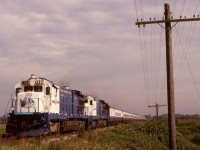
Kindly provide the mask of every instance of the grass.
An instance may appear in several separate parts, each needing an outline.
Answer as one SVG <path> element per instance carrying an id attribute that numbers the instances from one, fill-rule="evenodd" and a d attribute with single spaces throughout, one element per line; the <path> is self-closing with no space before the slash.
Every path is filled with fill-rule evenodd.
<path id="1" fill-rule="evenodd" d="M 185 120 L 180 122 L 177 126 L 177 128 L 182 135 L 189 141 L 199 146 L 200 146 L 200 120 L 198 119 L 196 120 Z"/>
<path id="2" fill-rule="evenodd" d="M 0 124 L 0 135 L 6 133 L 6 124 Z"/>
<path id="3" fill-rule="evenodd" d="M 28 149 L 33 150 L 62 150 L 66 149 L 81 150 L 125 150 L 125 149 L 129 150 L 141 150 L 145 149 L 150 150 L 168 150 L 168 133 L 167 122 L 163 121 L 159 123 L 159 127 L 156 131 L 156 124 L 153 120 L 149 122 L 139 122 L 127 124 L 119 124 L 119 125 L 106 128 L 100 128 L 95 130 L 91 130 L 87 131 L 83 130 L 76 132 L 76 136 L 68 136 L 68 137 L 61 135 L 54 140 L 50 140 L 46 138 L 26 138 L 17 140 L 15 139 L 3 140 L 5 139 L 0 139 L 0 149 L 7 150 L 17 149 L 18 150 L 24 150 Z M 200 141 L 200 136 L 197 132 L 200 128 L 195 124 L 188 123 L 190 124 L 177 124 L 177 149 L 184 150 L 196 150 L 200 149 L 199 143 Z"/>

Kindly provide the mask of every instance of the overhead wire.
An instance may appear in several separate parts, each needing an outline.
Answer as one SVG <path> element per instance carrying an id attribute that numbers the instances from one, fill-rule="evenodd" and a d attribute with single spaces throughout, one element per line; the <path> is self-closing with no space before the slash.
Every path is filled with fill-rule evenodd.
<path id="1" fill-rule="evenodd" d="M 158 62 L 156 63 L 157 65 L 156 70 L 157 68 L 156 73 L 156 86 L 155 89 L 156 87 L 155 94 L 155 98 L 157 103 L 157 91 L 158 83 L 160 75 L 161 60 L 161 56 L 162 52 L 161 54 L 162 41 L 162 37 L 163 31 L 162 27 L 159 28 L 161 29 L 160 32 L 159 44 L 160 43 L 159 45 L 157 58 Z"/>
<path id="2" fill-rule="evenodd" d="M 190 0 L 188 8 L 186 12 L 186 14 L 188 14 L 191 4 L 192 0 Z M 186 15 L 185 14 L 185 16 L 186 16 Z"/>
<path id="3" fill-rule="evenodd" d="M 183 50 L 180 62 L 178 64 L 177 60 L 178 62 L 178 54 L 180 50 L 179 49 L 180 45 L 180 41 L 179 44 L 177 48 L 174 46 L 174 52 L 172 53 L 175 53 L 174 62 L 175 65 L 177 65 L 177 69 L 178 68 L 176 73 L 175 76 L 175 80 L 176 82 L 178 77 L 179 79 L 179 75 L 181 71 L 180 71 L 183 66 L 182 64 L 185 64 L 183 63 L 184 59 L 183 61 L 184 58 L 183 56 L 185 49 L 185 47 Z M 183 24 L 181 31 L 181 37 L 183 37 L 183 33 L 185 33 L 184 30 L 185 32 L 184 27 L 185 29 L 185 24 Z M 184 12 L 186 3 L 185 3 L 186 1 L 184 0 L 184 2 L 182 6 L 181 12 L 183 13 Z M 189 32 L 187 36 L 187 39 L 185 43 L 187 44 L 188 40 L 188 37 L 190 33 L 191 27 L 190 25 L 190 29 Z M 191 3 L 191 0 L 190 0 L 189 5 L 187 9 L 187 12 L 185 13 L 188 13 Z M 175 45 L 177 40 L 178 38 L 177 39 L 177 34 L 176 32 Z"/>
<path id="4" fill-rule="evenodd" d="M 150 21 L 151 19 L 151 0 L 150 1 Z"/>
<path id="5" fill-rule="evenodd" d="M 156 39 L 155 40 L 156 32 L 156 28 L 154 24 L 153 33 L 153 49 L 154 47 L 153 52 L 153 70 L 154 78 L 153 76 L 154 80 L 151 80 L 154 82 L 153 87 L 153 92 L 154 96 L 153 94 L 154 103 L 156 104 L 157 103 L 156 98 L 156 94 L 155 96 L 156 92 L 156 79 L 157 81 L 156 76 L 156 43 L 155 45 Z M 156 9 L 157 11 L 156 6 L 156 2 L 158 1 L 154 0 L 154 17 L 155 15 L 154 20 L 156 19 Z"/>
<path id="6" fill-rule="evenodd" d="M 176 9 L 177 0 L 174 0 L 173 3 L 172 14 L 175 15 Z"/>
<path id="7" fill-rule="evenodd" d="M 145 51 L 146 45 L 145 47 L 146 43 L 145 45 L 146 40 L 146 36 L 143 38 L 146 33 L 144 28 L 143 33 L 143 37 L 142 35 L 140 27 L 139 28 L 140 44 L 141 53 L 142 59 L 143 77 L 145 82 L 145 86 L 147 105 L 149 105 L 150 104 L 149 99 L 149 90 L 148 85 L 149 87 L 148 82 L 148 69 L 146 57 L 147 57 Z M 140 1 L 138 2 L 140 10 L 141 18 L 143 18 L 143 14 L 142 1 Z M 140 19 L 138 18 L 139 14 L 137 7 L 137 2 L 138 1 L 134 0 L 134 3 L 137 16 L 137 20 Z M 149 111 L 149 115 L 151 114 L 150 112 L 150 108 Z M 144 43 L 143 44 L 143 39 L 144 39 Z"/>
<path id="8" fill-rule="evenodd" d="M 153 75 L 151 74 L 153 73 L 152 70 L 153 58 L 152 60 L 153 54 L 152 50 L 153 52 L 152 44 L 152 34 L 153 32 L 152 27 L 152 23 L 150 26 L 150 73 L 149 78 L 151 79 Z M 149 86 L 151 87 L 149 87 L 150 95 L 149 93 L 150 97 L 150 104 L 147 105 L 150 105 L 152 104 L 152 96 L 151 95 L 152 91 L 151 93 L 152 88 L 152 84 L 151 81 Z M 152 1 L 150 0 L 150 20 L 153 20 L 152 13 Z M 152 108 L 151 110 L 149 106 L 148 108 L 151 113 Z"/>
<path id="9" fill-rule="evenodd" d="M 187 58 L 187 52 L 184 56 L 189 69 L 191 75 L 195 90 L 196 90 L 199 100 L 200 100 L 200 94 L 198 90 L 197 85 L 195 81 L 195 79 L 190 66 Z M 196 23 L 195 23 L 192 33 L 189 43 L 188 50 L 189 48 L 191 43 L 192 37 L 194 33 L 196 27 Z M 180 37 L 179 35 L 179 40 L 180 38 L 182 49 L 183 47 L 183 45 Z"/>
<path id="10" fill-rule="evenodd" d="M 198 90 L 197 85 L 195 81 L 195 79 L 190 66 L 188 60 L 186 56 L 186 61 L 191 75 L 194 86 L 195 89 L 197 93 L 199 99 L 200 101 L 200 94 Z"/>
<path id="11" fill-rule="evenodd" d="M 134 0 L 134 4 L 136 12 L 137 20 L 138 18 L 138 12 L 137 7 L 136 0 Z"/>
<path id="12" fill-rule="evenodd" d="M 151 99 L 150 92 L 151 94 L 150 89 L 149 85 L 150 87 L 149 83 L 150 85 L 149 80 L 150 82 L 149 77 L 149 73 L 148 58 L 148 53 L 146 47 L 147 46 L 146 41 L 146 29 L 144 26 L 143 30 L 144 44 L 145 59 L 146 72 L 147 80 L 147 89 L 148 93 L 149 101 L 148 105 L 150 105 L 151 101 L 150 103 Z M 144 8 L 143 4 L 142 0 L 141 0 L 140 5 L 142 9 L 141 10 L 143 14 L 143 6 Z M 149 112 L 151 115 L 150 111 L 151 111 L 149 108 Z"/>
<path id="13" fill-rule="evenodd" d="M 177 78 L 175 78 L 176 84 L 177 87 L 179 81 L 182 70 L 185 62 L 185 58 L 184 55 L 186 55 L 189 48 L 189 46 L 187 50 L 186 47 L 187 49 L 187 44 L 191 44 L 187 42 L 190 41 L 189 39 L 192 27 L 192 23 L 191 21 L 189 30 L 186 40 L 185 44 L 186 43 L 184 48 L 183 46 L 183 50 L 181 58 L 179 67 L 178 68 L 177 73 L 175 77 Z M 177 32 L 179 36 L 180 36 L 178 32 Z"/>
<path id="14" fill-rule="evenodd" d="M 187 55 L 191 42 L 195 28 L 195 26 L 194 26 L 192 34 L 190 35 L 190 29 L 189 31 L 186 42 L 186 46 L 184 48 L 182 42 L 180 42 L 183 50 L 183 54 L 182 57 L 183 55 L 185 59 L 182 59 L 181 57 L 181 62 L 183 62 L 179 64 L 181 64 L 181 68 L 180 66 L 179 68 L 180 72 L 179 70 L 178 80 L 180 79 L 180 75 L 184 65 L 185 60 L 187 64 L 191 75 L 195 90 L 196 90 L 198 97 L 200 100 L 200 95 L 198 90 L 197 85 L 195 81 L 194 74 L 193 76 L 192 70 L 189 64 L 187 57 Z M 189 5 L 187 9 L 186 14 L 188 14 L 190 8 L 191 2 L 191 0 L 190 0 Z M 196 13 L 196 12 L 199 6 L 200 0 L 199 0 L 197 4 L 197 6 L 194 12 L 195 15 Z M 177 28 L 176 29 L 177 33 L 176 36 L 177 34 L 180 40 L 181 38 L 179 37 L 181 37 Z M 191 24 L 190 28 L 191 30 L 192 22 Z M 183 11 L 185 9 L 182 9 L 182 13 Z M 177 82 L 176 85 L 177 87 Z M 188 37 L 190 36 L 190 38 Z M 187 46 L 187 50 L 186 48 Z M 185 1 L 184 2 L 185 4 Z"/>
<path id="15" fill-rule="evenodd" d="M 141 49 L 142 63 L 144 78 L 145 84 L 145 88 L 147 101 L 148 105 L 149 103 L 149 96 L 148 91 L 147 78 L 145 66 L 146 65 L 145 61 L 145 57 L 143 56 L 146 56 L 142 53 L 144 53 L 143 50 L 143 46 L 141 34 L 140 27 L 139 29 L 140 43 L 141 47 L 140 45 Z"/>
<path id="16" fill-rule="evenodd" d="M 181 14 L 183 14 L 185 6 L 185 4 L 186 0 L 184 0 L 181 11 Z"/>
<path id="17" fill-rule="evenodd" d="M 160 59 L 161 61 L 161 53 L 157 52 L 157 51 L 161 49 L 162 41 L 160 37 L 160 45 L 156 47 L 156 35 L 157 31 L 151 24 L 150 33 L 151 33 L 150 38 L 150 63 L 148 63 L 148 56 L 146 44 L 146 32 L 145 28 L 142 35 L 141 30 L 142 29 L 139 29 L 140 39 L 140 44 L 144 44 L 141 48 L 141 52 L 143 55 L 143 61 L 142 59 L 143 64 L 143 68 L 145 83 L 147 101 L 148 105 L 153 98 L 156 104 L 157 103 L 158 93 L 157 89 L 159 86 L 158 84 L 160 79 L 158 78 L 160 77 L 159 66 L 161 66 Z M 173 46 L 174 51 L 173 52 L 174 55 L 176 51 L 175 59 L 175 63 L 180 58 L 179 66 L 178 64 L 177 66 L 178 70 L 176 73 L 176 87 L 180 78 L 184 63 L 186 61 L 189 68 L 196 91 L 198 92 L 198 89 L 193 75 L 192 72 L 191 68 L 187 59 L 187 55 L 191 42 L 192 37 L 195 29 L 192 25 L 192 23 L 191 23 L 189 31 L 186 37 L 185 47 L 181 41 L 180 40 L 179 42 L 177 37 L 183 37 L 185 25 L 184 25 L 180 27 L 179 26 L 180 30 L 175 27 L 176 31 L 175 36 L 175 42 Z M 191 3 L 192 5 L 192 0 L 188 1 L 189 2 L 186 6 L 186 0 L 182 3 L 181 16 L 180 14 L 181 17 L 185 11 L 187 15 L 190 9 Z M 141 18 L 144 19 L 143 8 L 143 4 L 142 0 L 139 1 L 140 12 Z M 176 13 L 176 6 L 178 5 L 177 0 L 173 0 L 173 15 L 177 14 Z M 152 1 L 150 0 L 150 21 L 153 17 L 152 16 Z M 157 5 L 157 1 L 155 0 L 154 3 L 155 8 L 154 9 L 155 17 L 156 19 Z M 194 13 L 195 15 L 197 11 L 200 4 L 200 0 L 199 0 L 195 9 Z M 166 81 L 166 76 L 165 74 L 161 80 L 161 87 L 163 82 Z M 182 52 L 181 57 L 178 57 L 180 55 L 178 55 L 180 51 L 180 45 L 182 48 Z M 160 36 L 161 38 L 162 32 L 162 31 L 161 31 Z M 165 2 L 165 0 L 163 0 L 163 5 Z M 162 90 L 160 87 L 159 90 Z M 198 93 L 199 98 L 200 94 Z M 191 30 L 193 29 L 193 32 Z M 187 8 L 185 7 L 188 6 Z M 150 77 L 149 75 L 150 72 Z"/>
<path id="18" fill-rule="evenodd" d="M 199 6 L 200 2 L 200 0 L 198 0 L 197 6 L 194 12 L 194 16 L 195 15 Z"/>
<path id="19" fill-rule="evenodd" d="M 144 19 L 143 10 L 143 5 L 142 0 L 139 0 L 140 9 L 141 15 L 141 19 Z"/>

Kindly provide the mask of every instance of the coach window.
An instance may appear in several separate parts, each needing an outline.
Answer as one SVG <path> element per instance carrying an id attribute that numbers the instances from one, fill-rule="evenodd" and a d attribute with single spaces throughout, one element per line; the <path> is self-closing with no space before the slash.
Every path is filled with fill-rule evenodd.
<path id="1" fill-rule="evenodd" d="M 90 101 L 90 105 L 93 105 L 93 103 L 91 99 Z"/>
<path id="2" fill-rule="evenodd" d="M 46 87 L 46 95 L 50 95 L 50 87 Z"/>

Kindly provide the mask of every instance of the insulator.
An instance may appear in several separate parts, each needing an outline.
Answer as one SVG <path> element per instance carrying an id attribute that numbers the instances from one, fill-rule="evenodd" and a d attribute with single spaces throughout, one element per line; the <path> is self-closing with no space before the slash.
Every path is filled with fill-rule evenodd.
<path id="1" fill-rule="evenodd" d="M 179 17 L 182 18 L 182 16 Z"/>
<path id="2" fill-rule="evenodd" d="M 137 23 L 139 21 L 137 18 Z"/>
<path id="3" fill-rule="evenodd" d="M 151 21 L 151 18 L 150 19 Z"/>
<path id="4" fill-rule="evenodd" d="M 156 18 L 153 19 L 156 20 Z"/>
<path id="5" fill-rule="evenodd" d="M 195 15 L 192 16 L 195 18 Z"/>
<path id="6" fill-rule="evenodd" d="M 143 19 L 141 19 L 141 21 L 142 23 Z"/>
<path id="7" fill-rule="evenodd" d="M 173 16 L 171 16 L 171 19 L 173 19 Z"/>
<path id="8" fill-rule="evenodd" d="M 198 17 L 199 19 L 199 15 L 198 13 Z"/>
<path id="9" fill-rule="evenodd" d="M 185 18 L 186 20 L 186 15 Z"/>

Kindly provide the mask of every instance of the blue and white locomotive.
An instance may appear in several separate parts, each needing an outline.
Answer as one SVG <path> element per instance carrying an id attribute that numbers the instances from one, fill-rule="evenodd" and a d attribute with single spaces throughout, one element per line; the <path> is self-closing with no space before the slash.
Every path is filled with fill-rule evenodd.
<path id="1" fill-rule="evenodd" d="M 65 86 L 60 87 L 56 85 L 51 81 L 47 79 L 38 77 L 32 74 L 29 79 L 21 81 L 15 86 L 15 99 L 12 100 L 12 105 L 11 112 L 7 123 L 6 128 L 7 135 L 20 137 L 27 136 L 37 136 L 52 133 L 56 133 L 64 131 L 75 130 L 87 128 L 92 128 L 101 127 L 120 122 L 124 122 L 136 120 L 145 120 L 146 118 L 136 115 L 132 114 L 110 107 L 104 100 L 96 99 L 88 95 L 83 95 L 81 91 L 69 89 L 69 87 Z"/>

